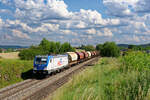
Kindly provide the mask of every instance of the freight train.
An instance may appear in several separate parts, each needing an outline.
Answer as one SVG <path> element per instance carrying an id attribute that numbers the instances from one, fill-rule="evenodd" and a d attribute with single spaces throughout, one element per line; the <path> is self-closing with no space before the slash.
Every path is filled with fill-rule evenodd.
<path id="1" fill-rule="evenodd" d="M 40 56 L 42 55 L 35 56 L 34 63 L 33 73 L 36 74 L 46 74 L 44 75 L 50 74 L 57 71 L 60 71 L 65 68 L 68 68 L 74 65 L 81 63 L 90 59 L 94 57 L 99 56 L 99 52 L 97 51 L 88 51 L 86 52 L 67 52 L 66 54 L 60 55 L 48 55 L 42 56 L 44 55 Z"/>

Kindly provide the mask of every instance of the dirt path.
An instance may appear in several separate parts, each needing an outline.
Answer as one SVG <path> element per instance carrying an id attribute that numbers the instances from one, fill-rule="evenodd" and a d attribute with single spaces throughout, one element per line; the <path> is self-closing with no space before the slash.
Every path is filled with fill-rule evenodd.
<path id="1" fill-rule="evenodd" d="M 9 53 L 0 53 L 0 57 L 4 59 L 19 59 L 18 54 L 20 53 L 18 52 L 13 52 Z"/>

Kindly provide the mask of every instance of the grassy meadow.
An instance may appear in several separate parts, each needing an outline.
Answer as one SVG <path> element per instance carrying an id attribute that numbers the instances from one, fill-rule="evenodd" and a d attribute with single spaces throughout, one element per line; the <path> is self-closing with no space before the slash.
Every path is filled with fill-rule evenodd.
<path id="1" fill-rule="evenodd" d="M 100 59 L 99 63 L 92 67 L 88 68 L 79 74 L 74 76 L 73 77 L 69 82 L 62 87 L 56 91 L 52 97 L 53 100 L 150 100 L 150 55 L 145 53 L 139 52 L 132 52 L 125 55 L 127 56 L 116 58 L 104 58 Z"/>
<path id="2" fill-rule="evenodd" d="M 2 88 L 9 85 L 22 81 L 27 78 L 27 74 L 29 74 L 29 72 L 32 68 L 33 64 L 33 61 L 25 61 L 17 59 L 0 59 L 0 88 Z"/>

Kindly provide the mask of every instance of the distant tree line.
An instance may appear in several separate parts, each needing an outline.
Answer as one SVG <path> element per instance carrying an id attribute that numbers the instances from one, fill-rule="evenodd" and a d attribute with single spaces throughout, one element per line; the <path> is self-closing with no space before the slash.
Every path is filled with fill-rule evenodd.
<path id="1" fill-rule="evenodd" d="M 49 41 L 44 38 L 40 43 L 38 46 L 31 46 L 30 48 L 21 50 L 19 54 L 20 59 L 25 60 L 31 60 L 37 55 L 46 55 L 50 54 L 48 55 L 62 54 L 66 52 L 72 52 L 70 51 L 74 52 L 75 51 L 75 47 L 74 49 L 70 44 L 66 42 L 62 44 L 59 42 L 57 42 Z M 82 45 L 79 47 L 77 47 L 77 49 L 81 49 L 87 51 L 93 51 L 95 50 L 100 51 L 100 55 L 104 57 L 118 57 L 120 55 L 120 51 L 119 47 L 114 43 L 116 42 L 105 42 L 104 44 L 100 44 L 96 45 L 96 49 L 93 45 Z"/>
<path id="2" fill-rule="evenodd" d="M 80 49 L 87 51 L 92 51 L 96 50 L 94 46 L 92 45 L 82 45 L 79 47 L 77 48 Z"/>
<path id="3" fill-rule="evenodd" d="M 150 50 L 150 46 L 146 46 L 136 45 L 129 45 L 128 48 L 129 49 L 136 51 L 145 51 Z"/>
<path id="4" fill-rule="evenodd" d="M 0 53 L 3 53 L 1 52 L 5 53 L 16 52 L 16 49 L 10 48 L 5 48 L 7 49 L 0 48 Z"/>
<path id="5" fill-rule="evenodd" d="M 125 54 L 129 51 L 145 51 L 149 53 L 150 51 L 150 46 L 136 45 L 128 45 L 128 47 L 118 46 L 114 43 L 116 42 L 106 42 L 103 44 L 99 44 L 96 46 L 96 50 L 100 51 L 101 56 L 112 57 L 118 57 L 120 55 L 120 51 L 122 51 L 123 54 Z"/>
<path id="6" fill-rule="evenodd" d="M 0 53 L 2 53 L 2 49 L 0 47 Z"/>
<path id="7" fill-rule="evenodd" d="M 104 44 L 100 44 L 96 45 L 96 50 L 100 51 L 100 55 L 104 57 L 116 57 L 120 56 L 120 51 L 119 47 L 114 43 L 116 42 L 105 42 Z"/>
<path id="8" fill-rule="evenodd" d="M 66 52 L 75 51 L 75 47 L 74 49 L 70 44 L 66 42 L 62 44 L 59 42 L 57 42 L 49 41 L 44 38 L 38 46 L 31 46 L 30 48 L 22 50 L 23 51 L 20 51 L 19 55 L 20 59 L 25 60 L 31 60 L 37 55 L 42 55 L 55 54 L 53 55 L 58 54 L 62 54 Z"/>

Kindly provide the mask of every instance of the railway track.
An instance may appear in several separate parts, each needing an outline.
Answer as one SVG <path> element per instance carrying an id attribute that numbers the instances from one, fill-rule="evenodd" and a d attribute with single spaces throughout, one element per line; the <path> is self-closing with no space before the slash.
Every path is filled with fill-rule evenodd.
<path id="1" fill-rule="evenodd" d="M 88 64 L 90 64 L 98 60 L 100 58 L 98 57 L 91 59 L 82 63 L 64 71 L 55 75 L 53 75 L 47 78 L 39 80 L 34 79 L 30 79 L 16 84 L 5 88 L 0 90 L 0 100 L 41 100 L 50 95 L 58 88 L 67 82 L 71 76 L 75 73 L 79 72 L 88 66 Z"/>

